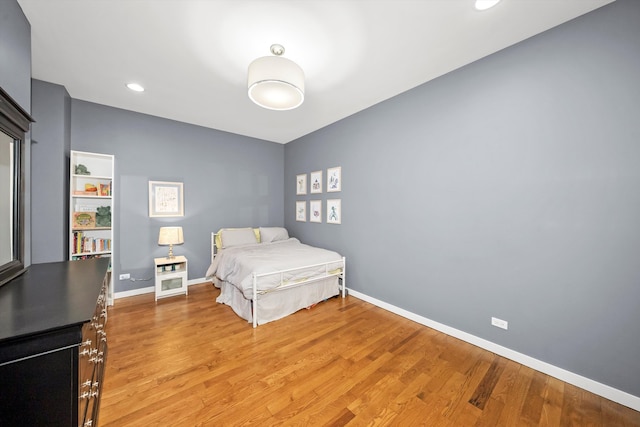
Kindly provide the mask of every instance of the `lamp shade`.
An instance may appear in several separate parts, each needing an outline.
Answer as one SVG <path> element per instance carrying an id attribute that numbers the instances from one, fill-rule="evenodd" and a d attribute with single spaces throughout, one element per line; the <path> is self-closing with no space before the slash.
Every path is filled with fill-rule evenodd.
<path id="1" fill-rule="evenodd" d="M 174 258 L 173 251 L 173 244 L 184 244 L 183 231 L 181 226 L 173 226 L 171 227 L 161 227 L 159 232 L 158 245 L 169 245 L 169 253 L 167 258 Z"/>
<path id="2" fill-rule="evenodd" d="M 161 245 L 184 244 L 183 232 L 182 227 L 178 226 L 173 227 L 161 227 L 159 235 L 158 244 Z"/>
<path id="3" fill-rule="evenodd" d="M 262 107 L 273 110 L 289 110 L 300 106 L 304 100 L 304 72 L 296 63 L 280 56 L 266 56 L 257 59 L 250 63 L 248 70 L 248 96 L 253 102 Z"/>

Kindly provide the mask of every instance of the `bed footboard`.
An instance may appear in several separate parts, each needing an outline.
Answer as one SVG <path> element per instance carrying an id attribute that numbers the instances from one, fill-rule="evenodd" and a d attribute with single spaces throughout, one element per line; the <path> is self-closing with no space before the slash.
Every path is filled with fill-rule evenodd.
<path id="1" fill-rule="evenodd" d="M 316 264 L 295 268 L 260 274 L 256 273 L 252 273 L 253 287 L 252 310 L 252 320 L 253 328 L 257 328 L 258 310 L 257 302 L 259 297 L 267 293 L 271 293 L 302 286 L 331 277 L 338 277 L 340 285 L 340 291 L 342 298 L 346 298 L 346 257 L 342 257 L 341 266 L 336 269 L 336 265 L 340 261 L 334 261 Z M 286 282 L 284 279 L 284 274 L 316 267 L 324 267 L 324 273 L 307 279 L 293 282 Z M 260 278 L 275 276 L 280 275 L 280 285 L 274 288 L 264 291 L 259 290 L 259 282 Z M 333 270 L 328 270 L 330 265 Z"/>
<path id="2" fill-rule="evenodd" d="M 346 257 L 328 262 L 315 264 L 267 273 L 252 273 L 253 294 L 251 302 L 252 310 L 252 319 L 253 327 L 256 328 L 258 321 L 258 300 L 261 295 L 269 294 L 297 287 L 299 287 L 333 277 L 337 277 L 339 284 L 342 298 L 346 298 Z M 306 269 L 314 269 L 323 272 L 301 280 L 287 281 L 284 275 L 291 275 L 298 271 L 302 271 Z M 216 240 L 219 234 L 211 231 L 211 259 L 212 265 L 218 253 L 218 249 L 216 245 Z M 278 280 L 274 280 L 274 276 L 279 276 L 279 283 L 276 287 L 270 286 L 268 290 L 260 290 L 261 279 L 266 280 L 269 276 L 271 283 Z"/>

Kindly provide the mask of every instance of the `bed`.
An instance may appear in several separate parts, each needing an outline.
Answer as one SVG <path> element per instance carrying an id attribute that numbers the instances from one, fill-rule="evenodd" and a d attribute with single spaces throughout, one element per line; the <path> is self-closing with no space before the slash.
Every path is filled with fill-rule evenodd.
<path id="1" fill-rule="evenodd" d="M 336 252 L 304 244 L 297 239 L 289 236 L 287 230 L 281 227 L 261 227 L 257 228 L 223 229 L 211 233 L 211 264 L 205 276 L 222 290 L 216 301 L 229 306 L 242 318 L 252 323 L 253 327 L 285 317 L 301 309 L 310 307 L 322 301 L 341 294 L 343 299 L 346 295 L 346 259 Z"/>

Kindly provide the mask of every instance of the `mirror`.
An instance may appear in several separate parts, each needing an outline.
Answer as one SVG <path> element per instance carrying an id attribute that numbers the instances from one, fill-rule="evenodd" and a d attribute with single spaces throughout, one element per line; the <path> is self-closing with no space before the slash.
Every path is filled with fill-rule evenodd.
<path id="1" fill-rule="evenodd" d="M 0 87 L 0 285 L 5 284 L 18 275 L 25 271 L 24 260 L 24 206 L 25 192 L 23 179 L 24 175 L 24 164 L 23 160 L 24 148 L 24 138 L 32 118 Z"/>
<path id="2" fill-rule="evenodd" d="M 14 245 L 16 234 L 13 226 L 15 221 L 14 216 L 14 194 L 16 190 L 14 187 L 14 175 L 15 171 L 14 160 L 14 140 L 4 133 L 0 132 L 0 199 L 2 202 L 0 204 L 0 265 L 4 265 L 15 259 L 15 250 Z"/>

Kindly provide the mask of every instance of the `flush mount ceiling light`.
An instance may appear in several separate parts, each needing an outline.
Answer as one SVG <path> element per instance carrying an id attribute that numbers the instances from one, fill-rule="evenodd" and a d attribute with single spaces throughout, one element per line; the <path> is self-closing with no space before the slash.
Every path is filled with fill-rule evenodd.
<path id="1" fill-rule="evenodd" d="M 125 85 L 127 86 L 126 87 L 133 91 L 138 92 L 142 92 L 146 89 L 139 84 L 135 83 L 129 83 Z"/>
<path id="2" fill-rule="evenodd" d="M 486 10 L 496 5 L 501 0 L 476 0 L 475 3 L 475 8 L 478 10 L 483 11 L 481 10 Z"/>
<path id="3" fill-rule="evenodd" d="M 256 59 L 248 67 L 248 96 L 253 102 L 262 107 L 273 110 L 289 110 L 300 106 L 304 100 L 304 72 L 296 63 L 281 56 L 284 52 L 284 47 L 275 43 L 270 49 L 273 56 L 267 56 Z"/>

